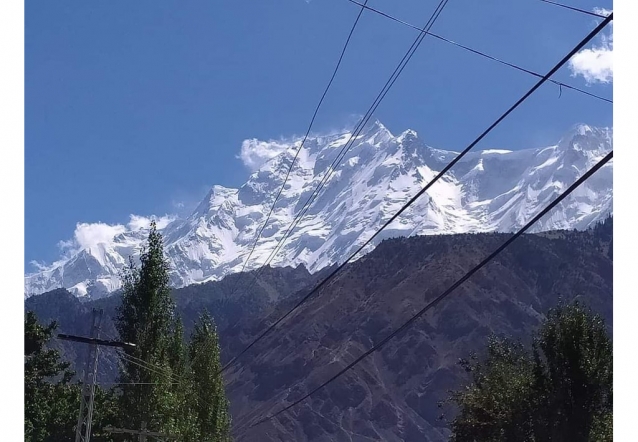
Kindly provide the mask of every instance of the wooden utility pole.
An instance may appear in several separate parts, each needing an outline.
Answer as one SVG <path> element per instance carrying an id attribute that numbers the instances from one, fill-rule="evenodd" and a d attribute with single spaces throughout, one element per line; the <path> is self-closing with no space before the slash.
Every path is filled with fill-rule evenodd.
<path id="1" fill-rule="evenodd" d="M 95 390 L 95 383 L 97 372 L 99 350 L 99 346 L 126 347 L 134 347 L 134 344 L 114 341 L 103 340 L 99 338 L 103 316 L 103 310 L 92 309 L 92 324 L 90 338 L 65 334 L 57 334 L 58 339 L 84 343 L 88 343 L 89 347 L 84 372 L 84 377 L 81 394 L 80 407 L 76 432 L 75 442 L 89 442 L 90 439 Z"/>
<path id="2" fill-rule="evenodd" d="M 146 422 L 142 422 L 140 430 L 123 429 L 110 427 L 105 427 L 104 430 L 110 433 L 128 434 L 135 435 L 139 435 L 139 442 L 146 442 L 148 437 L 155 438 L 161 440 L 180 440 L 182 437 L 177 436 L 148 431 L 146 427 Z"/>

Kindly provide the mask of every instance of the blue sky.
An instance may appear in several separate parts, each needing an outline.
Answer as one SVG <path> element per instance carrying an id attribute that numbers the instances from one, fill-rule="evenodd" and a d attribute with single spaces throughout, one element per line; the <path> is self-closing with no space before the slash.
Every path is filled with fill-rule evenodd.
<path id="1" fill-rule="evenodd" d="M 25 264 L 33 260 L 50 262 L 59 256 L 58 241 L 72 238 L 78 222 L 127 223 L 131 214 L 158 215 L 179 211 L 181 205 L 190 206 L 213 184 L 236 186 L 244 182 L 249 172 L 238 156 L 243 139 L 275 139 L 303 134 L 359 8 L 345 0 L 268 0 L 209 2 L 127 1 L 90 2 L 70 0 L 63 2 L 32 1 L 25 4 Z M 537 79 L 427 37 L 375 115 L 395 134 L 411 127 L 433 147 L 461 150 L 532 85 Z M 431 31 L 537 72 L 545 73 L 596 25 L 596 19 L 534 0 L 451 0 Z M 413 40 L 417 31 L 365 11 L 341 67 L 315 124 L 316 132 L 344 127 L 355 115 L 364 113 Z M 566 90 L 547 84 L 477 147 L 518 149 L 554 143 L 572 124 L 612 125 L 612 105 Z M 370 0 L 370 5 L 421 27 L 438 2 L 418 0 Z M 566 67 L 554 78 L 611 98 L 613 85 L 576 75 Z M 611 2 L 579 0 L 579 8 L 611 8 Z M 578 66 L 586 73 L 593 58 L 584 53 Z M 597 38 L 594 48 L 610 43 Z"/>

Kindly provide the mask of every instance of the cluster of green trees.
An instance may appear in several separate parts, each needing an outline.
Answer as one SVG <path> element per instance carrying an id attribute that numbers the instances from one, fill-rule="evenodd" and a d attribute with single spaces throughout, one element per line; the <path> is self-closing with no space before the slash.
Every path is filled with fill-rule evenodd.
<path id="1" fill-rule="evenodd" d="M 547 318 L 534 338 L 531 348 L 510 339 L 492 337 L 488 343 L 486 356 L 480 359 L 474 355 L 460 363 L 471 374 L 471 384 L 452 393 L 451 400 L 458 408 L 458 415 L 450 422 L 452 442 L 533 442 L 544 441 L 607 442 L 613 440 L 613 361 L 612 346 L 603 319 L 576 301 L 572 304 L 562 304 L 549 312 Z"/>
<path id="2" fill-rule="evenodd" d="M 32 311 L 25 314 L 25 346 L 24 385 L 25 413 L 25 442 L 42 442 L 73 441 L 78 417 L 81 389 L 79 384 L 72 382 L 75 373 L 69 369 L 70 363 L 63 361 L 58 351 L 48 347 L 58 324 L 53 322 L 45 326 L 40 324 Z M 95 411 L 93 415 L 93 441 L 112 441 L 103 430 L 104 426 L 115 423 L 117 418 L 117 411 L 114 392 L 97 387 L 95 391 Z"/>
<path id="3" fill-rule="evenodd" d="M 110 435 L 103 430 L 106 425 L 139 430 L 143 422 L 150 431 L 178 436 L 185 441 L 201 442 L 210 441 L 221 442 L 230 440 L 230 417 L 221 374 L 220 351 L 216 328 L 211 317 L 205 311 L 200 317 L 187 344 L 184 338 L 183 326 L 170 295 L 168 265 L 164 257 L 162 236 L 152 223 L 147 244 L 141 255 L 139 268 L 132 260 L 123 274 L 123 294 L 115 324 L 122 341 L 135 343 L 135 347 L 123 349 L 119 376 L 115 387 L 108 390 L 97 388 L 93 424 L 92 440 L 115 441 L 136 440 L 134 436 L 119 434 Z M 25 323 L 25 440 L 30 442 L 73 441 L 80 396 L 79 385 L 71 382 L 73 376 L 68 363 L 62 362 L 57 351 L 46 347 L 56 327 L 55 323 L 45 326 L 39 325 L 33 313 L 27 312 Z"/>

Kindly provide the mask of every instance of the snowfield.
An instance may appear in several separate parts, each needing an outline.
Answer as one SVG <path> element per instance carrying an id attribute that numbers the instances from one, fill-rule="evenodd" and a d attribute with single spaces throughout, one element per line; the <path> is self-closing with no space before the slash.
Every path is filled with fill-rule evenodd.
<path id="1" fill-rule="evenodd" d="M 579 125 L 566 133 L 557 145 L 514 151 L 495 149 L 471 152 L 379 236 L 376 243 L 387 237 L 490 231 L 508 232 L 519 228 L 612 149 L 612 129 Z M 313 272 L 346 258 L 458 154 L 428 147 L 412 129 L 395 136 L 378 121 L 369 125 L 337 166 L 319 195 L 273 260 L 271 266 L 295 266 L 302 264 Z M 267 149 L 270 142 L 281 152 L 259 167 L 238 190 L 216 185 L 187 219 L 163 219 L 160 224 L 165 240 L 165 248 L 171 267 L 172 284 L 177 287 L 221 278 L 240 270 L 283 182 L 300 140 L 264 142 L 255 140 Z M 115 229 L 86 248 L 77 240 L 58 261 L 25 276 L 25 298 L 64 286 L 80 296 L 100 297 L 119 288 L 118 273 L 131 256 L 136 256 L 147 235 L 149 223 L 133 217 L 128 225 Z M 280 198 L 246 269 L 255 269 L 264 263 L 349 138 L 349 132 L 307 139 Z M 537 225 L 537 230 L 566 229 L 584 229 L 613 212 L 611 162 Z"/>

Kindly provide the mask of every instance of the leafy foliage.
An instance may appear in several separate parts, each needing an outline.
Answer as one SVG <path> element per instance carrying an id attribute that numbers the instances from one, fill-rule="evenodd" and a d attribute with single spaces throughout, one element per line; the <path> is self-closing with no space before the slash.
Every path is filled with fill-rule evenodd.
<path id="1" fill-rule="evenodd" d="M 136 343 L 136 348 L 126 350 L 119 379 L 122 384 L 119 393 L 119 422 L 128 428 L 138 428 L 142 421 L 152 430 L 181 436 L 192 441 L 227 440 L 229 432 L 227 402 L 219 369 L 219 348 L 216 331 L 209 316 L 205 315 L 195 332 L 188 353 L 184 341 L 183 325 L 175 311 L 175 306 L 170 294 L 168 267 L 163 251 L 163 240 L 154 223 L 152 223 L 146 248 L 140 258 L 141 264 L 138 269 L 132 261 L 122 276 L 123 281 L 122 300 L 116 321 L 116 327 L 122 340 Z"/>
<path id="2" fill-rule="evenodd" d="M 64 419 L 59 410 L 58 406 L 63 405 L 67 390 L 71 389 L 70 382 L 74 374 L 68 369 L 70 364 L 61 361 L 58 351 L 46 347 L 58 325 L 54 322 L 46 326 L 39 324 L 34 313 L 30 311 L 25 315 L 25 357 L 24 378 L 25 400 L 25 440 L 34 442 L 49 440 L 51 432 L 59 433 L 59 426 Z M 58 378 L 56 383 L 49 381 Z M 57 396 L 60 400 L 56 401 Z"/>
<path id="3" fill-rule="evenodd" d="M 230 440 L 230 417 L 228 411 L 228 402 L 225 396 L 223 382 L 219 373 L 221 368 L 220 357 L 220 351 L 215 324 L 208 313 L 204 312 L 200 317 L 192 335 L 189 347 L 189 355 L 192 363 L 190 368 L 192 394 L 192 414 L 196 417 L 195 440 L 201 441 L 222 442 Z"/>
<path id="4" fill-rule="evenodd" d="M 25 399 L 25 442 L 61 442 L 74 440 L 80 401 L 80 385 L 71 383 L 74 373 L 69 370 L 70 363 L 62 361 L 58 351 L 47 347 L 58 325 L 54 321 L 45 326 L 41 325 L 33 312 L 28 311 L 25 316 L 25 369 L 24 373 Z M 103 434 L 102 428 L 112 421 L 112 408 L 113 395 L 96 386 L 95 404 L 93 424 L 95 440 L 111 440 Z"/>
<path id="5" fill-rule="evenodd" d="M 216 327 L 207 312 L 202 315 L 193 332 L 190 345 L 186 346 L 182 321 L 176 313 L 174 303 L 170 295 L 168 268 L 164 255 L 161 235 L 152 222 L 146 249 L 142 252 L 140 268 L 131 261 L 122 275 L 123 285 L 121 304 L 117 311 L 115 326 L 122 341 L 135 343 L 135 347 L 124 349 L 117 388 L 109 392 L 96 387 L 92 432 L 92 441 L 130 440 L 128 435 L 111 435 L 103 430 L 108 424 L 137 430 L 144 421 L 150 430 L 180 436 L 186 441 L 230 441 L 230 420 L 223 382 L 220 372 L 220 352 Z M 69 370 L 70 363 L 62 361 L 59 352 L 46 346 L 57 326 L 54 321 L 46 327 L 39 324 L 34 312 L 28 311 L 25 318 L 25 440 L 29 442 L 73 441 L 80 400 L 80 385 L 71 383 L 74 373 Z"/>
<path id="6" fill-rule="evenodd" d="M 156 431 L 166 431 L 171 430 L 173 397 L 172 392 L 172 369 L 169 357 L 174 311 L 174 305 L 170 295 L 168 268 L 163 252 L 162 238 L 153 222 L 149 235 L 148 243 L 140 258 L 141 264 L 139 270 L 131 260 L 122 276 L 123 284 L 122 300 L 116 320 L 116 327 L 122 341 L 136 343 L 134 348 L 126 348 L 119 379 L 122 384 L 119 389 L 119 423 L 127 428 L 139 428 L 142 421 L 146 422 L 149 429 Z M 147 369 L 144 365 L 153 366 L 153 370 Z"/>
<path id="7" fill-rule="evenodd" d="M 531 351 L 519 343 L 506 339 L 492 337 L 488 344 L 486 357 L 481 361 L 474 355 L 460 364 L 472 375 L 472 384 L 453 393 L 451 399 L 458 407 L 459 413 L 451 422 L 452 435 L 451 440 L 455 442 L 556 441 L 612 441 L 612 344 L 606 333 L 604 321 L 588 309 L 576 302 L 570 305 L 562 304 L 550 311 L 533 344 Z"/>

